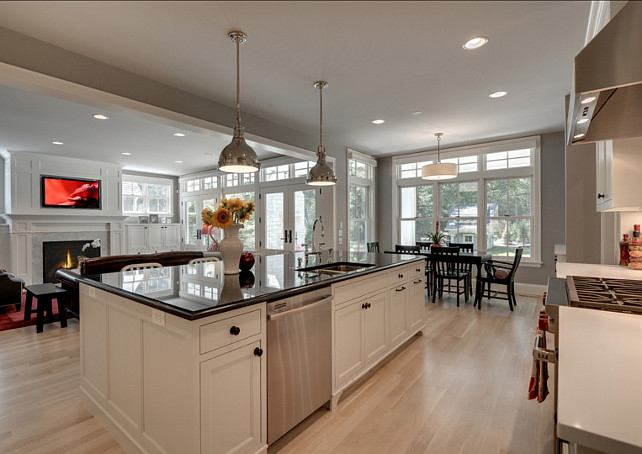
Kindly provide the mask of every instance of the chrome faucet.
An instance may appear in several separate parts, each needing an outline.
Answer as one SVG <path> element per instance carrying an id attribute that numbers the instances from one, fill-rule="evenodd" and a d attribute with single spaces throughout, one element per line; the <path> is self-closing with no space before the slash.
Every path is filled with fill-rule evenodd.
<path id="1" fill-rule="evenodd" d="M 323 242 L 319 242 L 318 244 L 319 248 L 318 251 L 315 245 L 315 234 L 316 230 L 317 222 L 320 223 L 321 227 L 321 238 L 324 239 L 324 226 L 321 215 L 314 221 L 313 225 L 312 234 L 312 253 L 320 253 L 320 247 L 326 243 Z"/>

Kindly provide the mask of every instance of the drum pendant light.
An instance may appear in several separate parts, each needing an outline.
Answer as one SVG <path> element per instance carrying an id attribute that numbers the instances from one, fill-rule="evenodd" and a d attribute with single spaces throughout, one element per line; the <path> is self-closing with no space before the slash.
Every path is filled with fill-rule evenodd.
<path id="1" fill-rule="evenodd" d="M 257 172 L 260 168 L 260 163 L 256 154 L 252 148 L 246 143 L 240 117 L 240 75 L 239 50 L 240 44 L 247 40 L 247 35 L 241 31 L 234 30 L 229 32 L 228 36 L 232 41 L 236 43 L 237 51 L 237 77 L 236 108 L 236 123 L 233 136 L 231 143 L 224 148 L 219 156 L 218 165 L 220 171 L 232 173 L 240 173 Z"/>
<path id="2" fill-rule="evenodd" d="M 326 162 L 326 156 L 325 149 L 323 145 L 323 119 L 322 96 L 322 91 L 328 84 L 324 81 L 318 81 L 313 85 L 319 89 L 320 97 L 320 144 L 317 151 L 317 162 L 314 167 L 310 169 L 308 178 L 306 180 L 306 184 L 314 186 L 328 186 L 337 184 L 337 179 L 331 167 Z"/>
<path id="3" fill-rule="evenodd" d="M 425 180 L 440 180 L 451 179 L 457 177 L 457 164 L 453 163 L 440 163 L 440 140 L 443 133 L 435 133 L 438 143 L 438 158 L 437 163 L 430 164 L 422 167 L 422 174 L 421 178 Z"/>

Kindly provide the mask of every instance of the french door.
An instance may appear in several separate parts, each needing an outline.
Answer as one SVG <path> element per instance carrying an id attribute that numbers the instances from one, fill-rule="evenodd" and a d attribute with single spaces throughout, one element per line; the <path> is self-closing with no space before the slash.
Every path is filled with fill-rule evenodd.
<path id="1" fill-rule="evenodd" d="M 260 248 L 267 253 L 289 252 L 300 251 L 304 249 L 303 243 L 312 246 L 312 230 L 313 224 L 318 215 L 319 210 L 316 198 L 316 191 L 305 184 L 298 185 L 277 186 L 261 188 L 262 236 Z"/>
<path id="2" fill-rule="evenodd" d="M 218 197 L 211 195 L 201 195 L 197 196 L 189 196 L 183 197 L 182 202 L 183 244 L 183 249 L 188 250 L 203 250 L 209 247 L 211 240 L 209 235 L 205 235 L 201 234 L 203 225 L 201 213 L 204 208 L 215 209 L 218 202 Z M 220 240 L 217 228 L 217 233 L 213 236 L 218 240 Z"/>

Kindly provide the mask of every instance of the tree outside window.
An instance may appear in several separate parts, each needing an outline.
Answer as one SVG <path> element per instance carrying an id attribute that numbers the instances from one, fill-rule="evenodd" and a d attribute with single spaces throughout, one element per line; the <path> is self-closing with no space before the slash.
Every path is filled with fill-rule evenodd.
<path id="1" fill-rule="evenodd" d="M 517 178 L 490 180 L 486 182 L 487 240 L 487 250 L 495 256 L 513 256 L 517 247 L 524 247 L 523 257 L 531 257 L 531 243 L 532 231 L 531 188 L 532 184 L 530 176 L 522 178 Z"/>

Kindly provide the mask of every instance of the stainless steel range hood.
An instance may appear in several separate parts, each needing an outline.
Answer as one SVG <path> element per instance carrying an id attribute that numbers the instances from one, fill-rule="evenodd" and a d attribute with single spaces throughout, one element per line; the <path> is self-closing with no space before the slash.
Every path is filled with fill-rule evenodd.
<path id="1" fill-rule="evenodd" d="M 567 143 L 588 143 L 604 140 L 642 136 L 642 2 L 629 1 L 620 11 L 585 47 L 575 58 L 574 100 L 573 108 L 569 110 Z"/>

